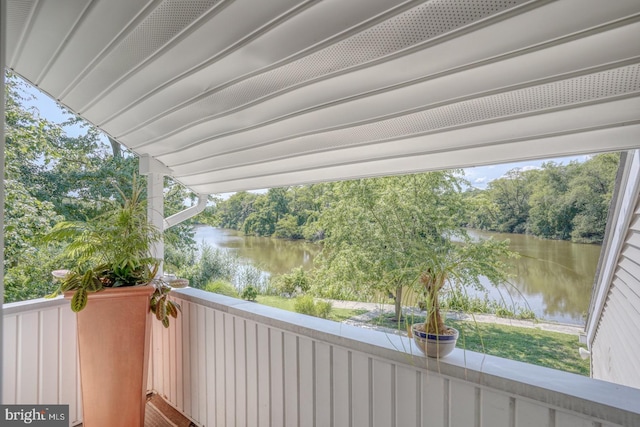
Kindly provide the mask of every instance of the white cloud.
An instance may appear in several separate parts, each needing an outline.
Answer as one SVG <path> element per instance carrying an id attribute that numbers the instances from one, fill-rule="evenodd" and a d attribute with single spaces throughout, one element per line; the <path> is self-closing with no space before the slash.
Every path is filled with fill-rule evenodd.
<path id="1" fill-rule="evenodd" d="M 474 180 L 474 183 L 485 183 L 487 181 L 487 177 L 479 177 Z"/>

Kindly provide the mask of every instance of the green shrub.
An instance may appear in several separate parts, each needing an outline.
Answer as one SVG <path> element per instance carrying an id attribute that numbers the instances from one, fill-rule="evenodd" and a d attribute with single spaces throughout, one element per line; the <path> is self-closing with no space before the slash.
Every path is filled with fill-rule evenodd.
<path id="1" fill-rule="evenodd" d="M 244 288 L 241 294 L 241 298 L 245 300 L 252 301 L 256 301 L 257 295 L 258 297 L 258 292 L 256 288 L 250 285 Z"/>
<path id="2" fill-rule="evenodd" d="M 215 280 L 217 281 L 207 283 L 204 288 L 206 291 L 223 295 L 231 297 L 238 298 L 238 294 L 236 290 L 233 285 L 227 282 L 220 280 Z"/>
<path id="3" fill-rule="evenodd" d="M 332 309 L 332 302 L 324 301 L 314 301 L 314 298 L 310 295 L 304 295 L 297 297 L 294 301 L 294 310 L 299 313 L 327 319 L 330 314 Z"/>
<path id="4" fill-rule="evenodd" d="M 237 289 L 244 289 L 250 286 L 254 288 L 257 293 L 262 293 L 268 287 L 268 279 L 260 268 L 253 265 L 238 265 L 235 271 L 233 282 Z"/>
<path id="5" fill-rule="evenodd" d="M 291 272 L 286 274 L 281 275 L 274 279 L 274 285 L 275 287 L 281 295 L 292 296 L 298 294 L 307 292 L 310 287 L 310 280 L 307 273 L 300 266 L 291 270 Z"/>
<path id="6" fill-rule="evenodd" d="M 313 316 L 316 316 L 316 309 L 314 300 L 311 295 L 305 295 L 297 297 L 294 301 L 294 310 L 298 313 L 305 314 Z"/>
<path id="7" fill-rule="evenodd" d="M 332 308 L 332 303 L 328 301 L 318 301 L 315 303 L 316 315 L 318 317 L 324 318 L 326 319 L 330 315 Z"/>
<path id="8" fill-rule="evenodd" d="M 446 310 L 472 313 L 491 313 L 493 310 L 486 295 L 484 298 L 472 297 L 463 292 L 455 291 L 447 295 L 441 302 L 441 307 Z"/>
<path id="9" fill-rule="evenodd" d="M 497 306 L 495 310 L 495 314 L 497 317 L 508 318 L 515 318 L 515 313 L 511 310 L 507 308 L 501 306 Z"/>
<path id="10" fill-rule="evenodd" d="M 517 318 L 523 320 L 535 320 L 536 316 L 535 312 L 529 309 L 520 309 L 517 315 Z"/>

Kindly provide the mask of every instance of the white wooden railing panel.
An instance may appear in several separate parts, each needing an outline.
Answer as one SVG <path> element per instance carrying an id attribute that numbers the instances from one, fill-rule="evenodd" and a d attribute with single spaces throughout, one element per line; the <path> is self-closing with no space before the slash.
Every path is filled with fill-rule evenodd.
<path id="1" fill-rule="evenodd" d="M 640 425 L 640 390 L 566 373 L 474 353 L 457 351 L 440 363 L 411 353 L 411 343 L 406 339 L 287 312 L 191 289 L 175 292 L 183 307 L 182 315 L 167 329 L 153 321 L 151 386 L 177 408 L 200 425 L 215 426 L 389 426 L 445 427 L 474 426 L 490 427 L 567 426 L 610 427 Z M 2 386 L 5 403 L 57 403 L 70 404 L 71 425 L 82 420 L 78 374 L 75 317 L 64 300 L 44 300 L 5 305 L 3 316 L 4 361 Z"/>
<path id="2" fill-rule="evenodd" d="M 59 298 L 51 300 L 40 299 L 17 303 L 4 304 L 3 309 L 3 361 L 2 374 L 3 404 L 69 404 L 70 425 L 78 424 L 82 419 L 80 384 L 78 368 L 76 322 L 75 314 L 70 310 L 68 301 Z"/>
<path id="3" fill-rule="evenodd" d="M 207 426 L 352 426 L 439 427 L 482 426 L 486 427 L 567 426 L 609 427 L 640 424 L 640 390 L 627 388 L 571 374 L 460 350 L 440 363 L 412 352 L 412 343 L 407 339 L 326 321 L 191 289 L 176 291 L 175 296 L 183 306 L 183 313 L 169 330 L 156 329 L 153 340 L 175 340 L 168 353 L 161 345 L 155 347 L 153 364 L 162 375 L 154 375 L 154 388 L 194 421 Z M 182 366 L 177 364 L 174 354 L 182 354 Z"/>

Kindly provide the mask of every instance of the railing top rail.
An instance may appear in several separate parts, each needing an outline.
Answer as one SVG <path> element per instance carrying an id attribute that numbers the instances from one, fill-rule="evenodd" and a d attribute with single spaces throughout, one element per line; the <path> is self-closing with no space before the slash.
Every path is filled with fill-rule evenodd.
<path id="1" fill-rule="evenodd" d="M 2 309 L 3 315 L 11 315 L 31 311 L 35 311 L 69 304 L 69 301 L 65 300 L 61 295 L 55 298 L 41 298 L 11 303 L 4 304 Z"/>
<path id="2" fill-rule="evenodd" d="M 300 335 L 351 350 L 368 354 L 374 357 L 435 372 L 441 375 L 474 383 L 479 386 L 531 399 L 546 405 L 571 411 L 622 425 L 640 425 L 640 389 L 632 388 L 561 371 L 465 350 L 457 349 L 448 357 L 440 361 L 424 357 L 408 338 L 325 320 L 190 288 L 175 290 L 176 297 L 285 331 Z"/>

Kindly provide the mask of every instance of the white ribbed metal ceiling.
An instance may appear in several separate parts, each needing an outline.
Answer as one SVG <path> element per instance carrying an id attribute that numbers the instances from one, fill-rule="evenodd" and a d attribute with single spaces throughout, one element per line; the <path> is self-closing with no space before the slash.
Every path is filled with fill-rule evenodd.
<path id="1" fill-rule="evenodd" d="M 442 0 L 420 1 L 378 0 L 7 0 L 7 66 L 138 154 L 148 154 L 171 169 L 175 178 L 198 193 L 205 194 L 379 175 L 383 175 L 640 147 L 640 0 Z"/>

